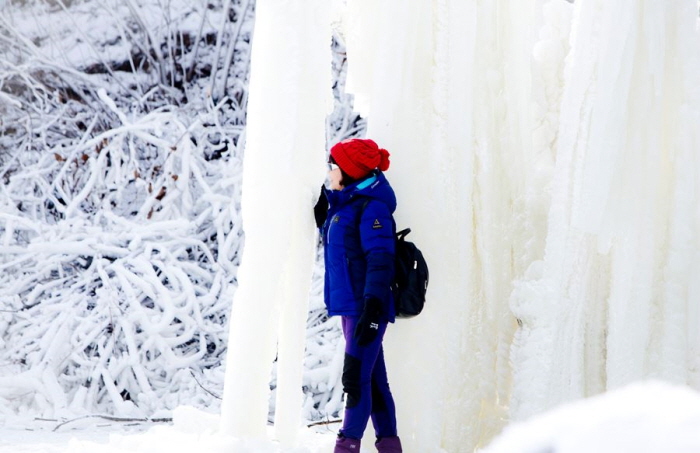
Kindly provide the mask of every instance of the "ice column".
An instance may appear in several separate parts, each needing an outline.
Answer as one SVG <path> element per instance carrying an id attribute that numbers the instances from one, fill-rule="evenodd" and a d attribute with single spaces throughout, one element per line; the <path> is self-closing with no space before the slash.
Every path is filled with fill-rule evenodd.
<path id="1" fill-rule="evenodd" d="M 231 315 L 221 426 L 223 432 L 239 437 L 264 437 L 268 414 L 269 384 L 272 364 L 277 354 L 278 380 L 276 411 L 276 435 L 284 445 L 291 445 L 300 425 L 302 399 L 301 386 L 305 324 L 308 311 L 308 299 L 314 256 L 315 228 L 313 222 L 312 208 L 325 175 L 325 118 L 331 105 L 330 32 L 330 3 L 326 0 L 262 0 L 257 2 L 255 32 L 252 50 L 251 74 L 241 206 L 245 243 Z"/>

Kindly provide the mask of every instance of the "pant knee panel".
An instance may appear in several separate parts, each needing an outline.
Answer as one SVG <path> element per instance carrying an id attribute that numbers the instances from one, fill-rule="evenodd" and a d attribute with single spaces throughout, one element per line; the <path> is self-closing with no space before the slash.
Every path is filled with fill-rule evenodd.
<path id="1" fill-rule="evenodd" d="M 360 383 L 361 377 L 361 369 L 362 361 L 358 358 L 352 356 L 346 353 L 345 355 L 342 379 L 342 382 L 344 391 L 347 395 L 346 407 L 351 408 L 355 406 L 359 403 L 361 396 L 361 387 Z"/>
<path id="2" fill-rule="evenodd" d="M 373 412 L 383 412 L 387 410 L 387 406 L 383 391 L 381 387 L 373 382 L 372 385 L 372 402 Z"/>

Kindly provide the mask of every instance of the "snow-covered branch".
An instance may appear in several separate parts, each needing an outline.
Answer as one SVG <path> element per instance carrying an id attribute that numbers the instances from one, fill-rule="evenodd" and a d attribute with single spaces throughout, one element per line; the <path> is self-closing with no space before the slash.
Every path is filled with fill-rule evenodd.
<path id="1" fill-rule="evenodd" d="M 7 5 L 0 20 L 0 225 L 0 380 L 3 411 L 49 417 L 72 417 L 95 413 L 142 418 L 183 403 L 217 410 L 222 389 L 228 318 L 244 236 L 239 211 L 249 64 L 255 6 L 254 0 L 220 0 L 212 2 L 59 2 L 52 6 L 42 1 Z M 322 266 L 318 261 L 312 289 L 304 384 L 306 417 L 312 421 L 338 415 L 341 407 L 339 325 L 326 317 L 322 299 Z M 336 40 L 332 44 L 336 107 L 328 120 L 328 143 L 364 133 L 365 121 L 352 111 L 352 98 L 342 92 L 347 64 L 342 45 Z"/>

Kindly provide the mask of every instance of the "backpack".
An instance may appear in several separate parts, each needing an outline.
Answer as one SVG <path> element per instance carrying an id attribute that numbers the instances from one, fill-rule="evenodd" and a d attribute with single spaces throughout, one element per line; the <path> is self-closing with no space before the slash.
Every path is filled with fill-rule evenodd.
<path id="1" fill-rule="evenodd" d="M 414 243 L 404 239 L 411 232 L 410 227 L 396 233 L 395 262 L 395 277 L 392 289 L 393 293 L 397 318 L 410 318 L 420 314 L 424 307 L 427 288 L 429 280 L 429 273 L 427 264 L 422 253 Z"/>
<path id="2" fill-rule="evenodd" d="M 395 274 L 392 286 L 395 308 L 395 317 L 400 318 L 411 318 L 421 313 L 424 307 L 429 277 L 428 267 L 422 253 L 414 243 L 404 239 L 411 231 L 410 227 L 395 233 Z M 370 199 L 365 199 L 359 210 L 357 220 L 358 224 L 364 210 Z"/>

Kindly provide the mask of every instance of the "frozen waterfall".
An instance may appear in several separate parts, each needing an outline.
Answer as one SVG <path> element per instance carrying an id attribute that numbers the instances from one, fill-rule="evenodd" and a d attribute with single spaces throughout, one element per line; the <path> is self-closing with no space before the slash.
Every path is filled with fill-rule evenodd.
<path id="1" fill-rule="evenodd" d="M 695 0 L 592 0 L 570 3 L 564 0 L 480 1 L 346 0 L 339 29 L 346 42 L 349 64 L 348 91 L 356 95 L 356 108 L 368 118 L 368 135 L 392 153 L 392 166 L 387 175 L 398 193 L 397 225 L 412 228 L 412 238 L 422 247 L 431 268 L 428 308 L 420 317 L 391 325 L 386 341 L 389 378 L 398 403 L 400 431 L 408 452 L 465 452 L 488 442 L 509 420 L 521 419 L 568 401 L 648 378 L 659 378 L 700 388 L 700 87 L 700 43 Z M 266 388 L 276 343 L 291 360 L 285 378 L 290 389 L 298 387 L 303 303 L 308 292 L 314 235 L 310 213 L 314 189 L 322 173 L 325 101 L 329 94 L 330 5 L 323 1 L 296 2 L 261 0 L 258 4 L 252 68 L 243 192 L 243 213 L 246 241 L 233 313 L 222 424 L 237 435 L 259 435 L 267 417 Z M 293 432 L 298 419 L 290 415 L 278 418 L 278 432 Z M 280 397 L 292 415 L 298 401 L 294 390 Z M 276 134 L 265 134 L 272 122 L 279 126 Z M 267 339 L 253 346 L 250 337 Z"/>

